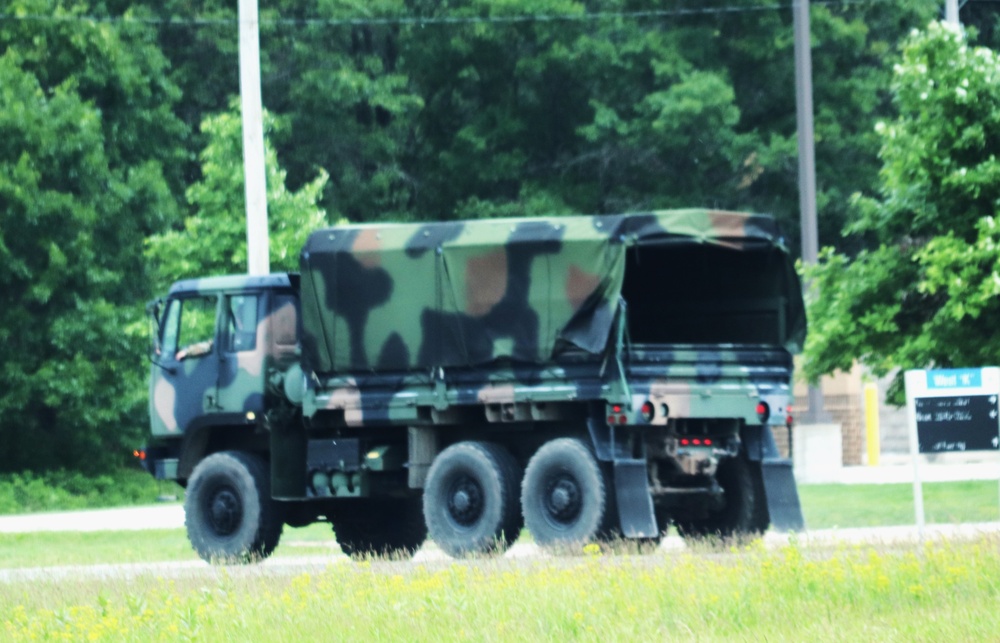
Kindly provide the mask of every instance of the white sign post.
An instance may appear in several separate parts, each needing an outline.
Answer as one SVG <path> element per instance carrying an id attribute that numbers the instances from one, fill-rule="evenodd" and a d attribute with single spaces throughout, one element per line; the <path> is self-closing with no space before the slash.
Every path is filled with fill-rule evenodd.
<path id="1" fill-rule="evenodd" d="M 920 454 L 983 450 L 998 450 L 1000 443 L 1000 411 L 997 404 L 1000 393 L 1000 367 L 930 370 L 910 370 L 905 373 L 905 382 L 911 455 L 914 469 L 913 483 L 916 520 L 919 536 L 923 538 L 925 520 L 919 462 Z"/>

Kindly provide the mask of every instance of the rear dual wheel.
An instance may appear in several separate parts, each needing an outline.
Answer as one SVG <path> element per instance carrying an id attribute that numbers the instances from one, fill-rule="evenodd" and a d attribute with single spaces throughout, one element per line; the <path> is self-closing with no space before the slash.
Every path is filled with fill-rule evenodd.
<path id="1" fill-rule="evenodd" d="M 430 537 L 447 553 L 454 557 L 502 552 L 516 539 L 522 525 L 526 526 L 538 544 L 547 548 L 560 548 L 612 537 L 617 533 L 616 514 L 608 480 L 589 446 L 579 439 L 563 438 L 550 441 L 541 447 L 530 460 L 522 478 L 519 465 L 506 449 L 496 444 L 477 442 L 463 442 L 450 446 L 439 454 L 430 468 L 424 491 L 424 514 Z"/>
<path id="2" fill-rule="evenodd" d="M 611 535 L 614 530 L 614 508 L 610 498 L 606 477 L 590 448 L 581 439 L 562 438 L 551 441 L 542 446 L 529 461 L 521 487 L 521 502 L 526 527 L 540 546 L 557 547 L 581 544 Z"/>
<path id="3" fill-rule="evenodd" d="M 491 443 L 468 441 L 449 446 L 436 457 L 429 470 L 424 490 L 424 516 L 429 534 L 439 547 L 453 557 L 502 552 L 518 537 L 522 522 L 518 496 L 518 486 L 520 479 L 520 467 L 511 454 L 501 446 Z"/>

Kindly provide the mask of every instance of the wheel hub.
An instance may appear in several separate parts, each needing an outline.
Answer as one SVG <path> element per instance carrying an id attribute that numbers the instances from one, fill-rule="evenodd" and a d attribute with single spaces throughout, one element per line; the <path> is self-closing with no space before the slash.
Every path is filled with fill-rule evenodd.
<path id="1" fill-rule="evenodd" d="M 469 476 L 461 476 L 452 484 L 448 500 L 449 513 L 457 523 L 467 526 L 473 524 L 481 516 L 483 509 L 483 494 L 477 482 Z"/>
<path id="2" fill-rule="evenodd" d="M 242 520 L 242 505 L 236 493 L 231 488 L 221 488 L 210 497 L 208 508 L 208 515 L 213 531 L 220 535 L 225 536 L 229 535 L 236 531 Z"/>
<path id="3" fill-rule="evenodd" d="M 548 488 L 546 496 L 546 509 L 553 518 L 560 522 L 569 522 L 578 516 L 581 508 L 581 496 L 578 484 L 574 479 L 566 475 L 562 475 L 552 481 Z"/>

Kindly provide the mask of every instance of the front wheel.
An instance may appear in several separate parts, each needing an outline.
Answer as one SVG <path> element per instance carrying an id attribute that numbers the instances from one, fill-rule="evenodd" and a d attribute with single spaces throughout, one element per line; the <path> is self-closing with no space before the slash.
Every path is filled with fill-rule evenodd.
<path id="1" fill-rule="evenodd" d="M 270 494 L 270 475 L 266 462 L 258 456 L 243 452 L 229 451 L 212 454 L 201 461 L 195 468 L 189 480 L 185 501 L 185 524 L 190 542 L 200 557 L 208 562 L 228 564 L 253 562 L 268 557 L 278 545 L 283 525 L 279 511 Z"/>
<path id="2" fill-rule="evenodd" d="M 548 442 L 539 449 L 528 463 L 522 484 L 521 499 L 526 527 L 540 546 L 547 547 L 577 544 L 599 539 L 612 530 L 614 511 L 604 474 L 590 449 L 579 439 L 561 438 Z"/>

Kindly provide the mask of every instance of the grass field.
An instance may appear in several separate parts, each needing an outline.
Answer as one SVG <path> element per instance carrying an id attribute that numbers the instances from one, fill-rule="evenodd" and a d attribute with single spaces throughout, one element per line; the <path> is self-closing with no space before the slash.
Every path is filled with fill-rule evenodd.
<path id="1" fill-rule="evenodd" d="M 183 529 L 158 529 L 137 531 L 47 532 L 16 534 L 0 534 L 0 569 L 96 564 L 189 561 L 199 560 L 192 548 Z M 321 523 L 298 529 L 285 528 L 276 556 L 317 555 L 339 553 L 330 525 Z"/>
<path id="2" fill-rule="evenodd" d="M 139 641 L 301 641 L 331 639 L 351 641 L 670 640 L 991 640 L 1000 628 L 1000 541 L 985 539 L 973 542 L 942 543 L 898 551 L 858 546 L 815 552 L 792 544 L 776 551 L 764 550 L 759 541 L 742 548 L 633 556 L 603 556 L 595 546 L 580 555 L 533 561 L 499 559 L 443 563 L 432 566 L 382 562 L 332 565 L 319 572 L 272 576 L 212 570 L 171 580 L 149 576 L 94 579 L 0 583 L 0 637 L 6 640 Z"/>
<path id="3" fill-rule="evenodd" d="M 911 484 L 848 485 L 829 484 L 825 485 L 803 485 L 798 488 L 808 529 L 816 529 L 900 525 L 912 525 L 915 521 L 913 489 Z M 925 516 L 928 523 L 1000 522 L 1000 501 L 997 496 L 1000 485 L 996 480 L 971 481 L 936 483 L 924 483 L 923 488 Z"/>
<path id="4" fill-rule="evenodd" d="M 0 581 L 0 640 L 138 641 L 293 640 L 401 641 L 614 640 L 993 640 L 1000 625 L 1000 540 L 996 537 L 913 546 L 849 545 L 832 548 L 793 543 L 772 551 L 758 541 L 747 545 L 697 546 L 680 553 L 661 550 L 647 555 L 608 555 L 591 545 L 574 555 L 535 560 L 495 559 L 417 564 L 387 561 L 350 563 L 338 555 L 327 524 L 287 530 L 275 558 L 322 554 L 331 558 L 311 573 L 254 568 L 195 568 L 165 577 L 163 572 L 88 574 L 76 577 L 42 573 L 32 580 Z M 0 534 L 0 568 L 106 563 L 196 560 L 182 529 L 133 532 Z M 912 491 L 908 485 L 846 486 L 802 486 L 802 500 L 811 528 L 912 523 Z M 973 522 L 997 520 L 997 484 L 968 482 L 925 486 L 930 520 Z"/>

